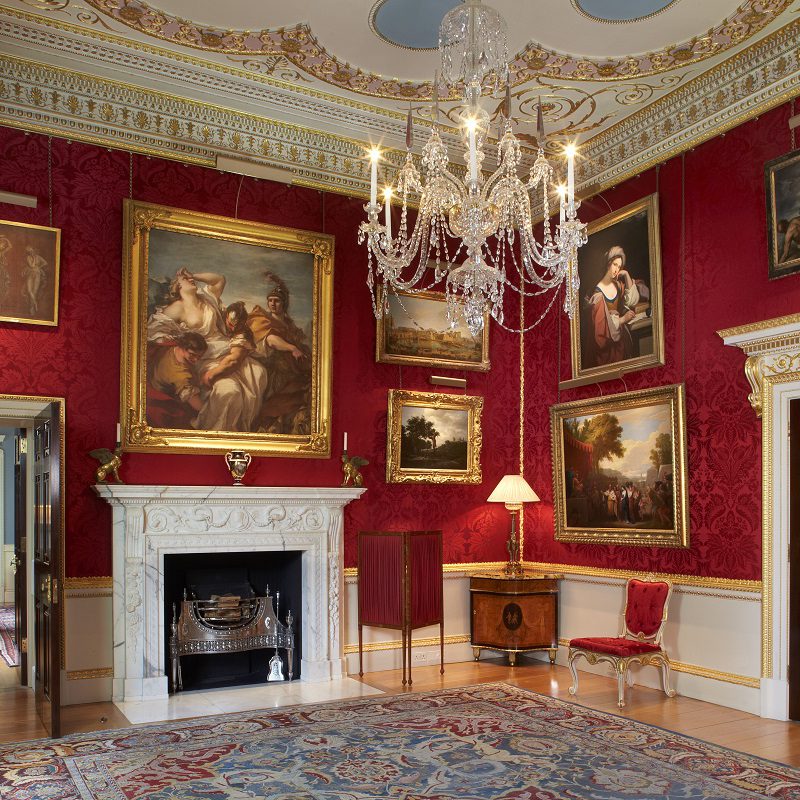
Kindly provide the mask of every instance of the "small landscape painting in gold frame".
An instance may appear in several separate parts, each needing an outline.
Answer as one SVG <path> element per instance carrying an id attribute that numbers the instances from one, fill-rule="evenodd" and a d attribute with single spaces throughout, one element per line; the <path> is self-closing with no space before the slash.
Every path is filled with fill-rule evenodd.
<path id="1" fill-rule="evenodd" d="M 387 483 L 453 483 L 476 484 L 482 481 L 480 458 L 482 441 L 481 420 L 483 401 L 482 397 L 404 390 L 390 390 L 387 429 Z"/>
<path id="2" fill-rule="evenodd" d="M 444 293 L 431 291 L 414 292 L 392 291 L 389 295 L 387 313 L 377 319 L 376 362 L 452 369 L 486 371 L 490 369 L 489 350 L 489 313 L 485 312 L 483 329 L 474 337 L 462 317 L 458 318 L 452 327 L 447 318 L 447 302 Z"/>

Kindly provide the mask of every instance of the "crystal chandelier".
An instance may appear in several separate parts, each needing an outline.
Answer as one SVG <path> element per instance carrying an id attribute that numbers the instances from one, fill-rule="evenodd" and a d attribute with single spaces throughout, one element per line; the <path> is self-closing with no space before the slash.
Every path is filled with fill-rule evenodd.
<path id="1" fill-rule="evenodd" d="M 506 23 L 497 11 L 478 0 L 467 0 L 444 15 L 439 34 L 442 81 L 449 86 L 463 86 L 462 129 L 465 147 L 465 176 L 459 177 L 449 170 L 447 151 L 438 129 L 438 102 L 434 99 L 433 128 L 421 156 L 422 175 L 412 159 L 412 120 L 409 112 L 406 135 L 407 156 L 393 183 L 384 193 L 384 223 L 379 222 L 381 209 L 377 195 L 377 169 L 381 151 L 372 149 L 370 202 L 365 206 L 368 221 L 360 223 L 359 243 L 366 241 L 368 252 L 368 282 L 376 317 L 387 312 L 389 293 L 399 291 L 416 292 L 444 279 L 449 321 L 453 324 L 462 316 L 474 335 L 482 329 L 485 309 L 503 325 L 503 296 L 506 285 L 526 296 L 565 288 L 564 310 L 572 317 L 578 302 L 577 249 L 587 242 L 586 226 L 577 219 L 574 186 L 575 147 L 567 145 L 567 186 L 555 186 L 555 171 L 544 154 L 541 104 L 537 122 L 538 153 L 525 181 L 517 177 L 522 158 L 521 147 L 511 128 Z M 498 168 L 487 178 L 481 170 L 490 122 L 488 113 L 479 105 L 483 91 L 496 92 L 505 78 L 506 96 L 497 148 Z M 544 220 L 540 242 L 534 235 L 531 198 L 539 189 Z M 391 197 L 400 199 L 401 209 L 397 234 L 392 236 Z M 553 228 L 550 222 L 551 199 L 558 195 L 559 223 Z M 419 207 L 412 228 L 409 222 L 409 205 Z M 518 273 L 509 281 L 507 267 L 514 265 Z M 438 97 L 439 79 L 434 80 L 434 97 Z M 385 289 L 376 298 L 376 285 Z"/>

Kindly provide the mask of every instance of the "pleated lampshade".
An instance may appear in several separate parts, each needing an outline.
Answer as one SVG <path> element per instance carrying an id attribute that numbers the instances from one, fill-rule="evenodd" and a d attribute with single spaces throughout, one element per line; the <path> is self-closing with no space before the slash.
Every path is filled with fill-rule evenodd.
<path id="1" fill-rule="evenodd" d="M 510 474 L 503 477 L 487 499 L 488 502 L 503 502 L 510 509 L 520 509 L 525 502 L 538 502 L 539 498 L 521 474 Z"/>

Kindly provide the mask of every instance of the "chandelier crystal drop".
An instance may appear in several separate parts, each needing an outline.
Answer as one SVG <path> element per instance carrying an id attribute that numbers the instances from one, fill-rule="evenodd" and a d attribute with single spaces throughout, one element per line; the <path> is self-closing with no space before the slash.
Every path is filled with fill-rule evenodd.
<path id="1" fill-rule="evenodd" d="M 409 110 L 406 137 L 407 155 L 392 185 L 385 188 L 383 210 L 377 196 L 378 149 L 370 151 L 371 181 L 370 202 L 364 206 L 368 219 L 359 226 L 359 242 L 368 244 L 368 284 L 377 318 L 387 313 L 390 292 L 421 292 L 444 279 L 449 321 L 453 326 L 462 318 L 474 336 L 482 329 L 486 310 L 503 325 L 503 295 L 507 286 L 526 296 L 565 288 L 564 310 L 571 318 L 576 310 L 578 292 L 577 249 L 587 242 L 586 225 L 578 220 L 574 188 L 575 147 L 566 146 L 567 186 L 556 186 L 556 172 L 545 156 L 541 104 L 537 118 L 537 155 L 525 179 L 518 176 L 522 163 L 522 149 L 511 125 L 506 23 L 497 11 L 478 0 L 467 0 L 444 15 L 439 36 L 442 76 L 445 85 L 463 87 L 464 106 L 461 112 L 465 169 L 464 178 L 453 173 L 438 127 L 438 76 L 434 83 L 434 126 L 422 152 L 420 170 L 412 157 L 413 125 Z M 487 177 L 482 170 L 490 123 L 489 116 L 479 103 L 483 92 L 495 92 L 505 80 L 506 96 L 497 145 L 497 169 Z M 540 242 L 534 234 L 532 198 L 540 200 L 544 218 Z M 393 236 L 391 212 L 393 197 L 400 201 L 399 223 Z M 550 221 L 551 202 L 559 206 L 559 222 L 554 227 Z M 410 222 L 409 205 L 418 207 L 413 227 Z"/>

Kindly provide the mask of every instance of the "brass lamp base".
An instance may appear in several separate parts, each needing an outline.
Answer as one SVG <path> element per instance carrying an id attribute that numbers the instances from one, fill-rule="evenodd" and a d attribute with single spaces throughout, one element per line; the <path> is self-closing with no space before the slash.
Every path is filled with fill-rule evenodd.
<path id="1" fill-rule="evenodd" d="M 510 513 L 511 519 L 511 528 L 509 538 L 506 546 L 509 554 L 509 559 L 504 568 L 504 574 L 511 576 L 518 576 L 522 575 L 524 570 L 520 561 L 519 543 L 516 530 L 516 516 L 522 506 L 510 506 L 506 505 Z"/>

